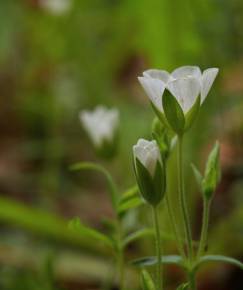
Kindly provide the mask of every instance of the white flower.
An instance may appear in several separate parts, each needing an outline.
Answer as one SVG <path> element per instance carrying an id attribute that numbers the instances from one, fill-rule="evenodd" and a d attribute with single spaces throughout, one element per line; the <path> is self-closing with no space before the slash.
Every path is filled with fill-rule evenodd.
<path id="1" fill-rule="evenodd" d="M 168 89 L 171 93 L 177 100 L 181 107 L 184 113 L 188 112 L 194 103 L 199 94 L 201 98 L 201 104 L 205 99 L 218 73 L 218 68 L 211 68 L 207 69 L 201 73 L 200 67 L 194 66 L 183 66 L 176 69 L 170 74 L 167 71 L 154 69 L 147 70 L 144 72 L 142 77 L 138 77 L 139 81 L 150 99 L 159 111 L 163 112 L 162 98 L 165 89 Z"/>
<path id="2" fill-rule="evenodd" d="M 44 9 L 53 14 L 58 15 L 64 14 L 70 10 L 72 2 L 72 0 L 41 0 L 40 3 L 40 4 Z"/>
<path id="3" fill-rule="evenodd" d="M 119 122 L 119 114 L 118 110 L 114 108 L 112 109 L 108 109 L 103 106 L 99 106 L 93 111 L 81 111 L 80 114 L 80 120 L 83 125 L 84 129 L 86 130 L 95 146 L 99 147 L 102 146 L 104 141 L 113 142 L 113 140 L 115 133 L 116 133 Z"/>
<path id="4" fill-rule="evenodd" d="M 151 141 L 150 141 L 143 139 L 139 139 L 136 145 L 133 146 L 133 152 L 134 158 L 139 160 L 144 166 L 147 169 L 151 176 L 155 175 L 154 174 L 157 162 L 158 160 L 161 164 L 161 156 L 160 151 L 157 144 L 155 140 Z"/>

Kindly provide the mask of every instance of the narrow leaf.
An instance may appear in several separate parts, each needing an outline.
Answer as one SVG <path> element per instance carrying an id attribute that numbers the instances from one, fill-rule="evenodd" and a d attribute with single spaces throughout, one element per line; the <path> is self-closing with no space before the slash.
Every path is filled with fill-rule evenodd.
<path id="1" fill-rule="evenodd" d="M 180 135 L 184 132 L 185 122 L 185 117 L 182 109 L 175 97 L 167 91 L 167 93 L 164 93 L 164 95 L 162 99 L 165 116 L 170 126 L 173 130 L 176 133 Z"/>
<path id="2" fill-rule="evenodd" d="M 143 269 L 141 275 L 141 279 L 142 289 L 145 290 L 156 290 L 156 288 L 151 276 L 148 271 L 144 270 Z"/>
<path id="3" fill-rule="evenodd" d="M 203 177 L 199 170 L 197 168 L 193 163 L 191 163 L 191 167 L 193 171 L 195 178 L 196 181 L 199 187 L 200 191 L 202 191 L 202 183 Z"/>
<path id="4" fill-rule="evenodd" d="M 133 242 L 137 240 L 146 236 L 150 236 L 154 235 L 154 230 L 149 228 L 143 228 L 145 229 L 141 229 L 129 235 L 124 239 L 123 243 L 123 247 L 127 246 L 128 244 Z"/>
<path id="5" fill-rule="evenodd" d="M 117 189 L 112 177 L 108 171 L 102 166 L 91 162 L 78 162 L 80 163 L 76 163 L 70 166 L 70 170 L 74 171 L 87 170 L 92 170 L 97 171 L 103 174 L 105 177 L 106 178 L 109 190 L 111 201 L 114 209 L 116 209 L 117 205 L 118 193 Z"/>
<path id="6" fill-rule="evenodd" d="M 79 218 L 75 217 L 77 218 L 72 219 L 68 224 L 68 228 L 73 231 L 76 231 L 83 235 L 96 240 L 99 241 L 103 242 L 106 246 L 111 247 L 113 247 L 113 241 L 107 236 L 94 229 L 82 224 Z"/>
<path id="7" fill-rule="evenodd" d="M 179 290 L 189 290 L 189 284 L 187 283 L 185 283 L 181 285 L 176 289 Z"/>
<path id="8" fill-rule="evenodd" d="M 158 260 L 157 257 L 153 256 L 147 256 L 149 257 L 145 257 L 134 260 L 131 262 L 134 266 L 141 267 L 147 267 L 156 265 Z M 166 256 L 162 256 L 161 259 L 161 263 L 166 264 L 172 264 L 177 265 L 180 267 L 184 268 L 183 261 L 182 257 L 177 255 L 170 255 Z"/>
<path id="9" fill-rule="evenodd" d="M 240 261 L 236 259 L 229 257 L 221 255 L 208 255 L 201 257 L 198 262 L 195 266 L 195 269 L 197 269 L 203 264 L 207 262 L 219 262 L 228 263 L 238 267 L 242 269 L 243 271 L 243 263 Z"/>
<path id="10" fill-rule="evenodd" d="M 138 193 L 138 187 L 136 186 L 134 186 L 122 194 L 118 204 L 118 214 L 121 215 L 125 213 L 128 210 L 132 208 L 135 208 L 143 204 L 143 202 L 140 197 Z"/>

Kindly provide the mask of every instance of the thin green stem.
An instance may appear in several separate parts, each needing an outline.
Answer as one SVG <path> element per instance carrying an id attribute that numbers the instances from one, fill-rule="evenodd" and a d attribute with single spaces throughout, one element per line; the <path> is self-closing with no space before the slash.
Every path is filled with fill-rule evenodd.
<path id="1" fill-rule="evenodd" d="M 122 244 L 123 239 L 121 223 L 121 222 L 118 216 L 117 219 L 117 268 L 119 279 L 118 277 L 119 285 L 119 289 L 122 290 L 124 289 L 125 277 L 125 268 L 124 253 L 123 242 Z"/>
<path id="2" fill-rule="evenodd" d="M 197 289 L 196 284 L 196 275 L 195 271 L 191 271 L 187 273 L 189 274 L 188 275 L 189 289 L 191 290 L 195 290 Z"/>
<path id="3" fill-rule="evenodd" d="M 158 290 L 162 290 L 163 288 L 163 278 L 162 280 L 163 272 L 163 267 L 161 261 L 161 239 L 159 226 L 158 211 L 157 207 L 153 206 L 152 208 L 154 225 L 155 233 L 155 234 L 156 253 L 158 261 L 156 267 L 156 286 Z"/>
<path id="4" fill-rule="evenodd" d="M 180 237 L 177 222 L 176 224 L 176 219 L 172 208 L 171 205 L 168 194 L 166 192 L 165 198 L 168 212 L 170 220 L 170 221 L 172 225 L 173 230 L 177 245 L 178 250 L 180 254 L 183 258 L 184 259 L 186 259 L 186 257 L 183 246 L 183 242 Z"/>
<path id="5" fill-rule="evenodd" d="M 184 187 L 183 165 L 183 154 L 182 150 L 183 144 L 183 138 L 182 136 L 178 136 L 178 156 L 177 154 L 178 162 L 178 179 L 179 199 L 180 205 L 182 212 L 184 226 L 185 236 L 187 243 L 188 255 L 189 261 L 192 261 L 193 255 L 192 238 L 190 224 L 188 209 L 187 204 Z"/>
<path id="6" fill-rule="evenodd" d="M 202 227 L 200 241 L 199 246 L 198 253 L 197 257 L 200 258 L 200 257 L 204 252 L 206 248 L 208 233 L 209 218 L 210 210 L 210 206 L 211 202 L 205 198 L 204 197 L 203 206 L 203 212 Z"/>
<path id="7" fill-rule="evenodd" d="M 124 289 L 124 283 L 125 279 L 124 281 L 125 274 L 124 259 L 124 254 L 122 249 L 120 249 L 118 253 L 118 265 L 119 281 L 119 289 L 122 290 Z"/>

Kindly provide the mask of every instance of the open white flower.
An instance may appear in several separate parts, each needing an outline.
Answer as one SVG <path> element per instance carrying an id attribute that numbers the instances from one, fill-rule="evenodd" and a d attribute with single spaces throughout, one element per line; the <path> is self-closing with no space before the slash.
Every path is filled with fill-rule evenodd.
<path id="1" fill-rule="evenodd" d="M 158 160 L 161 164 L 161 155 L 157 144 L 155 140 L 151 141 L 146 140 L 142 138 L 138 140 L 137 144 L 133 146 L 133 150 L 134 158 L 139 160 L 144 166 L 147 169 L 151 176 L 155 175 L 154 174 L 157 162 Z"/>
<path id="2" fill-rule="evenodd" d="M 41 6 L 46 10 L 51 13 L 56 15 L 60 15 L 64 14 L 70 10 L 72 2 L 72 0 L 41 0 L 40 3 Z"/>
<path id="3" fill-rule="evenodd" d="M 138 79 L 148 96 L 154 105 L 160 112 L 164 112 L 162 102 L 163 94 L 165 89 L 168 89 L 171 93 L 177 100 L 181 107 L 184 113 L 188 112 L 195 102 L 199 94 L 201 98 L 201 105 L 206 97 L 218 73 L 218 68 L 210 68 L 203 71 L 203 74 L 198 66 L 183 66 L 176 69 L 170 74 L 167 71 L 154 69 L 147 70 L 144 72 L 142 77 L 138 77 Z"/>
<path id="4" fill-rule="evenodd" d="M 119 114 L 118 110 L 114 108 L 112 109 L 108 109 L 103 106 L 99 106 L 93 111 L 87 111 L 85 110 L 80 112 L 80 120 L 84 128 L 87 132 L 90 138 L 96 147 L 101 147 L 105 143 L 109 142 L 112 143 L 119 124 Z"/>

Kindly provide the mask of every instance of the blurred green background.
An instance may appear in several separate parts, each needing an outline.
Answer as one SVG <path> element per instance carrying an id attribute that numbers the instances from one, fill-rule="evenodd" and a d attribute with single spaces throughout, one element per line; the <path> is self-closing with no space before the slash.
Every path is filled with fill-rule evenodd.
<path id="1" fill-rule="evenodd" d="M 144 92 L 136 79 L 147 68 L 158 68 L 170 70 L 182 65 L 198 65 L 203 69 L 217 66 L 221 71 L 202 109 L 196 124 L 186 139 L 188 197 L 190 201 L 192 222 L 195 239 L 200 232 L 201 198 L 193 180 L 189 165 L 192 161 L 202 169 L 209 149 L 216 138 L 221 142 L 223 178 L 213 204 L 210 231 L 210 251 L 231 255 L 240 259 L 243 255 L 243 152 L 242 148 L 243 134 L 243 2 L 238 0 L 66 0 L 0 0 L 0 208 L 0 288 L 5 290 L 36 289 L 48 290 L 55 289 L 99 289 L 109 271 L 110 258 L 94 244 L 77 235 L 73 236 L 66 232 L 66 220 L 78 216 L 89 225 L 102 229 L 102 219 L 106 216 L 111 217 L 112 213 L 103 178 L 92 172 L 79 174 L 68 171 L 70 164 L 79 161 L 89 161 L 102 162 L 110 170 L 122 191 L 135 183 L 132 165 L 131 146 L 141 137 L 149 137 L 153 113 Z M 97 158 L 79 121 L 78 115 L 80 110 L 94 108 L 98 103 L 120 109 L 121 124 L 120 151 L 116 159 L 108 164 Z M 240 290 L 243 286 L 242 273 L 233 267 L 220 265 L 205 268 L 200 274 L 199 289 Z M 128 250 L 128 257 L 150 254 L 148 244 L 144 240 Z M 173 289 L 183 276 L 177 269 L 169 268 L 167 275 L 168 285 Z M 175 164 L 171 158 L 169 191 L 174 193 Z M 162 210 L 163 228 L 169 231 L 168 220 Z"/>

